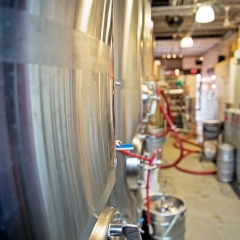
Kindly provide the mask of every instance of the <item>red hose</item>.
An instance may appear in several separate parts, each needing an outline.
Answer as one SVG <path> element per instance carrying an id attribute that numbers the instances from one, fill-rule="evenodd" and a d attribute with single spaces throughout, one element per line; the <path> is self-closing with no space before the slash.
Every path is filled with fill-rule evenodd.
<path id="1" fill-rule="evenodd" d="M 146 198 L 147 214 L 147 221 L 149 225 L 151 225 L 151 221 L 150 206 L 149 190 L 150 186 L 150 171 L 149 169 L 147 175 L 146 190 Z M 158 149 L 157 150 L 156 149 L 149 160 L 149 166 L 152 166 L 157 153 L 161 150 Z"/>
<path id="2" fill-rule="evenodd" d="M 192 174 L 201 175 L 208 175 L 215 174 L 216 172 L 216 170 L 208 171 L 198 171 L 186 169 L 177 165 L 175 165 L 175 168 L 183 172 Z M 185 152 L 182 158 L 182 159 L 188 155 L 195 153 L 201 153 L 201 150 L 192 150 L 187 148 L 183 148 L 183 149 Z M 185 142 L 186 142 L 195 146 L 201 147 L 200 146 L 202 145 L 198 144 L 197 144 L 185 139 L 186 138 L 181 139 Z M 173 145 L 175 146 L 173 147 L 180 148 L 177 144 L 176 140 Z"/>
<path id="3" fill-rule="evenodd" d="M 133 157 L 144 160 L 145 161 L 150 161 L 150 159 L 148 159 L 148 158 L 141 155 L 137 154 L 124 150 L 120 150 L 117 152 L 119 152 L 125 155 Z"/>
<path id="4" fill-rule="evenodd" d="M 163 90 L 161 89 L 160 89 L 155 92 L 159 95 L 159 91 L 160 92 L 164 99 L 167 105 L 167 110 L 169 114 L 170 119 L 173 121 L 173 118 L 171 110 L 170 104 L 168 100 L 167 96 Z"/>
<path id="5" fill-rule="evenodd" d="M 161 166 L 162 169 L 171 168 L 171 167 L 175 167 L 179 170 L 187 173 L 203 175 L 215 174 L 217 172 L 215 171 L 197 171 L 185 169 L 181 167 L 178 166 L 178 163 L 186 156 L 193 153 L 198 153 L 201 151 L 197 150 L 192 150 L 187 148 L 183 148 L 183 142 L 187 142 L 187 143 L 200 147 L 202 146 L 199 144 L 194 143 L 186 139 L 193 136 L 196 132 L 196 125 L 193 132 L 188 135 L 184 138 L 181 138 L 176 130 L 174 125 L 170 116 L 168 116 L 160 100 L 159 102 L 159 106 L 160 110 L 164 116 L 172 130 L 177 140 L 174 142 L 174 146 L 178 148 L 180 148 L 180 155 L 177 159 L 176 161 L 171 164 L 163 166 Z M 160 91 L 164 98 L 167 103 L 167 106 L 169 106 L 169 103 L 165 94 L 163 91 Z M 177 144 L 178 142 L 178 146 Z"/>
<path id="6" fill-rule="evenodd" d="M 156 89 L 156 92 L 158 96 L 160 91 L 160 93 L 161 93 L 167 105 L 167 111 L 169 116 L 172 121 L 173 119 L 170 106 L 169 102 L 166 95 L 162 89 Z M 148 131 L 148 133 L 156 137 L 157 138 L 161 138 L 167 135 L 171 129 L 169 126 L 168 126 L 166 130 L 162 133 L 158 134 L 156 134 L 150 131 Z"/>
<path id="7" fill-rule="evenodd" d="M 196 134 L 196 127 L 195 125 L 194 131 L 183 138 L 182 139 L 176 130 L 176 129 L 173 123 L 172 118 L 170 107 L 166 94 L 160 89 L 161 90 L 156 90 L 157 94 L 161 93 L 167 104 L 167 108 L 169 115 L 166 113 L 161 101 L 159 99 L 159 107 L 164 117 L 167 121 L 169 127 L 167 129 L 164 133 L 158 134 L 152 134 L 150 131 L 150 134 L 155 136 L 158 137 L 162 137 L 166 135 L 170 130 L 170 128 L 173 132 L 175 136 L 176 140 L 173 145 L 175 147 L 180 149 L 180 155 L 172 164 L 161 166 L 162 169 L 165 169 L 173 167 L 181 171 L 192 174 L 207 175 L 214 174 L 217 172 L 215 171 L 201 171 L 189 170 L 178 166 L 178 165 L 183 158 L 190 154 L 195 153 L 199 153 L 202 151 L 198 150 L 193 150 L 186 148 L 183 147 L 183 142 L 199 147 L 201 147 L 201 144 L 193 143 L 186 138 L 190 138 Z M 151 225 L 150 204 L 149 192 L 150 184 L 150 169 L 147 174 L 146 191 L 146 195 L 147 217 L 147 221 L 149 225 Z M 156 149 L 152 155 L 149 159 L 140 155 L 123 150 L 118 151 L 123 154 L 141 159 L 149 162 L 149 166 L 153 166 L 152 165 L 157 153 L 158 153 L 159 149 Z"/>
<path id="8" fill-rule="evenodd" d="M 170 129 L 169 127 L 162 133 L 158 134 L 152 133 L 149 129 L 148 133 L 151 135 L 156 137 L 157 138 L 161 138 L 165 136 L 169 133 Z"/>
<path id="9" fill-rule="evenodd" d="M 129 152 L 130 151 L 123 150 L 119 150 L 119 152 L 125 155 L 138 158 L 143 160 L 149 162 L 149 164 L 150 168 L 153 164 L 154 158 L 155 160 L 156 155 L 160 150 L 158 149 L 156 150 L 155 150 L 153 154 L 152 154 L 150 158 L 147 158 L 137 154 Z M 146 197 L 147 215 L 147 223 L 151 225 L 150 205 L 149 191 L 150 185 L 150 171 L 149 169 L 147 174 L 146 189 Z"/>
<path id="10" fill-rule="evenodd" d="M 159 106 L 160 110 L 164 116 L 164 117 L 167 121 L 170 127 L 174 133 L 180 147 L 181 151 L 180 150 L 180 155 L 174 163 L 168 165 L 162 166 L 161 165 L 161 169 L 164 169 L 173 167 L 177 165 L 181 160 L 183 156 L 183 147 L 182 142 L 179 136 L 179 134 L 178 134 L 174 125 L 170 118 L 165 111 L 163 106 L 160 100 L 159 102 Z"/>

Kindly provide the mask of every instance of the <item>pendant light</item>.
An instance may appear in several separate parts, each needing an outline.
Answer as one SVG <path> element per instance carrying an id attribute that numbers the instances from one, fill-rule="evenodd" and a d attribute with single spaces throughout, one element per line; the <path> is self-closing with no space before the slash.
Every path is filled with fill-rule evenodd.
<path id="1" fill-rule="evenodd" d="M 214 21 L 215 17 L 215 16 L 214 12 L 211 6 L 201 6 L 197 11 L 195 18 L 195 21 L 199 23 L 206 23 Z"/>
<path id="2" fill-rule="evenodd" d="M 180 43 L 180 47 L 183 48 L 188 48 L 193 47 L 193 40 L 191 36 L 190 35 L 186 35 L 185 37 L 181 39 Z"/>

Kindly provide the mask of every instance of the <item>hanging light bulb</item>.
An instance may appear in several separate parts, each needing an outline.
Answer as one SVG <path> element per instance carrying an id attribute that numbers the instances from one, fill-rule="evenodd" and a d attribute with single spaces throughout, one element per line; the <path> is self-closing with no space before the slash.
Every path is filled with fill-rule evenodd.
<path id="1" fill-rule="evenodd" d="M 199 23 L 206 23 L 211 22 L 215 19 L 215 15 L 213 10 L 211 6 L 201 6 L 197 11 L 195 18 L 195 21 Z"/>
<path id="2" fill-rule="evenodd" d="M 180 43 L 180 47 L 183 48 L 188 48 L 193 47 L 193 40 L 191 36 L 185 36 L 185 37 L 181 39 Z"/>

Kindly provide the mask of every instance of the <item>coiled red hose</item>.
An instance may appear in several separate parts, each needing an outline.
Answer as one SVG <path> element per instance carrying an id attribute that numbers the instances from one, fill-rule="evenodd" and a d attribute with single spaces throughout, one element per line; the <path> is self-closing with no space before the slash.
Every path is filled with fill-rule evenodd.
<path id="1" fill-rule="evenodd" d="M 163 106 L 161 101 L 159 99 L 159 107 L 165 119 L 167 120 L 168 124 L 172 130 L 176 138 L 176 141 L 174 142 L 174 146 L 180 149 L 180 155 L 172 164 L 161 166 L 162 169 L 171 168 L 171 167 L 175 167 L 179 170 L 187 173 L 203 175 L 215 174 L 216 173 L 215 169 L 214 171 L 201 171 L 189 170 L 178 166 L 178 163 L 185 157 L 190 154 L 195 153 L 199 153 L 202 151 L 198 150 L 193 150 L 186 148 L 183 147 L 183 142 L 185 142 L 191 144 L 195 146 L 201 147 L 201 145 L 192 142 L 187 139 L 188 138 L 192 137 L 196 132 L 196 125 L 193 132 L 188 135 L 184 138 L 181 138 L 177 131 L 176 130 L 171 118 L 171 113 L 169 117 Z M 164 93 L 165 92 L 161 90 L 159 91 L 157 91 L 157 93 L 160 92 L 162 95 L 167 104 L 167 109 L 170 109 L 170 107 L 166 94 Z M 167 110 L 170 112 L 172 111 Z"/>
<path id="2" fill-rule="evenodd" d="M 175 147 L 180 149 L 180 154 L 179 156 L 172 164 L 166 165 L 161 166 L 161 169 L 165 169 L 173 167 L 181 171 L 192 174 L 205 175 L 215 174 L 217 172 L 215 171 L 200 171 L 190 170 L 183 168 L 179 166 L 178 165 L 183 158 L 191 154 L 195 153 L 199 153 L 202 151 L 198 150 L 193 150 L 186 148 L 183 147 L 183 142 L 199 147 L 201 147 L 201 144 L 194 143 L 187 139 L 197 134 L 196 133 L 196 125 L 192 133 L 188 134 L 185 138 L 181 138 L 176 129 L 173 123 L 172 118 L 170 106 L 166 95 L 163 90 L 159 89 L 157 89 L 157 95 L 160 92 L 166 102 L 167 106 L 167 110 L 168 112 L 167 114 L 160 100 L 159 101 L 159 108 L 162 113 L 168 124 L 168 127 L 166 131 L 160 134 L 154 134 L 150 132 L 149 133 L 154 136 L 159 138 L 165 136 L 171 129 L 174 134 L 176 139 L 176 140 L 173 145 Z M 123 150 L 119 150 L 122 154 L 138 158 L 148 162 L 150 167 L 152 165 L 157 153 L 160 152 L 158 148 L 157 151 L 156 149 L 150 158 L 149 158 Z M 149 192 L 150 184 L 150 169 L 147 174 L 146 191 L 146 195 L 147 217 L 147 221 L 149 225 L 151 225 L 150 204 Z"/>

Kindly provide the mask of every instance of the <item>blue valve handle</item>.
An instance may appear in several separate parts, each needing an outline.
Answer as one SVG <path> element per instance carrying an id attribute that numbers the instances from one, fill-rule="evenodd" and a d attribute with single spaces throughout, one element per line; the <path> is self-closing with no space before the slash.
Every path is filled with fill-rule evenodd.
<path id="1" fill-rule="evenodd" d="M 130 143 L 126 143 L 128 144 L 121 144 L 121 146 L 116 146 L 116 150 L 133 150 L 134 149 L 132 144 Z"/>

